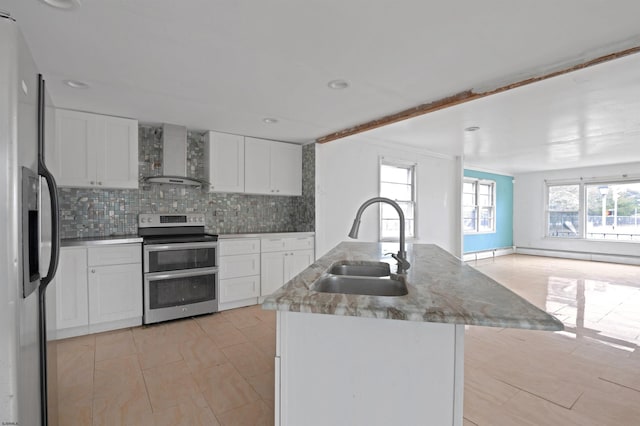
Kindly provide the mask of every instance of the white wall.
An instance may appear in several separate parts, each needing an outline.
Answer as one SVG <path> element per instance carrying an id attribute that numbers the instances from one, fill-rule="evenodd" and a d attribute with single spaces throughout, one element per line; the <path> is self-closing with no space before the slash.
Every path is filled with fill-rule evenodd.
<path id="1" fill-rule="evenodd" d="M 545 237 L 546 230 L 545 207 L 546 192 L 545 179 L 550 181 L 569 180 L 582 178 L 586 181 L 595 178 L 621 178 L 623 174 L 640 177 L 640 162 L 627 164 L 531 173 L 515 175 L 514 194 L 514 244 L 519 247 L 580 252 L 640 256 L 640 244 L 629 242 L 610 242 L 591 240 L 582 240 L 551 238 Z"/>
<path id="2" fill-rule="evenodd" d="M 417 192 L 417 239 L 412 242 L 433 243 L 454 254 L 458 254 L 461 245 L 459 213 L 460 194 L 462 170 L 460 161 L 455 158 L 422 152 L 393 144 L 381 144 L 359 139 L 345 139 L 316 145 L 316 256 L 320 257 L 340 242 L 351 240 L 347 236 L 358 208 L 365 200 L 379 195 L 379 156 L 416 163 Z M 379 229 L 379 208 L 373 204 L 363 214 L 358 241 L 378 241 Z"/>

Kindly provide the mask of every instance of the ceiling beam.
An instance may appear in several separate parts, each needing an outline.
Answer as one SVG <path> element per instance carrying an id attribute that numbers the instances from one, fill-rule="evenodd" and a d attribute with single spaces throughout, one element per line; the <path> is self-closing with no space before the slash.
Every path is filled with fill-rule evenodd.
<path id="1" fill-rule="evenodd" d="M 321 144 L 405 120 L 413 118 L 488 96 L 496 94 L 579 70 L 626 56 L 640 52 L 640 46 L 630 48 L 601 56 L 587 61 L 564 68 L 538 76 L 533 77 L 505 85 L 489 90 L 481 92 L 475 92 L 472 90 L 467 90 L 429 103 L 423 104 L 361 124 L 335 132 L 318 138 L 316 142 Z"/>

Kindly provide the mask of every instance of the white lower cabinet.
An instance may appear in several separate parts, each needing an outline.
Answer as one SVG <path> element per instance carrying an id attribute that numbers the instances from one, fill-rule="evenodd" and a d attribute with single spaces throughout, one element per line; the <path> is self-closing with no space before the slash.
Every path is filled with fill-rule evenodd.
<path id="1" fill-rule="evenodd" d="M 91 332 L 103 331 L 103 326 L 110 327 L 106 323 L 142 317 L 142 282 L 134 278 L 141 274 L 141 264 L 127 264 L 125 265 L 97 266 L 90 268 L 88 281 L 89 295 L 89 320 Z"/>
<path id="2" fill-rule="evenodd" d="M 266 235 L 261 238 L 221 238 L 219 242 L 219 258 L 220 262 L 219 279 L 219 311 L 261 303 L 264 297 L 276 290 L 308 266 L 314 262 L 314 237 L 310 235 L 291 233 L 295 236 L 283 236 L 283 234 Z"/>
<path id="3" fill-rule="evenodd" d="M 257 299 L 260 294 L 260 239 L 240 238 L 238 239 L 222 239 L 219 243 L 220 256 L 219 285 L 219 307 L 219 311 L 257 304 Z"/>
<path id="4" fill-rule="evenodd" d="M 133 326 L 142 325 L 142 272 L 140 244 L 119 244 L 97 247 L 62 247 L 59 266 L 55 281 L 55 289 L 57 306 L 56 317 L 56 337 L 63 338 Z"/>
<path id="5" fill-rule="evenodd" d="M 87 266 L 87 261 L 86 248 L 80 248 L 72 247 L 68 248 L 62 247 L 60 254 L 59 264 L 55 279 L 56 315 L 56 327 L 58 331 L 57 335 L 60 336 L 60 330 L 67 329 L 72 329 L 76 335 L 84 334 L 88 333 L 88 324 L 89 320 L 88 307 Z"/>
<path id="6" fill-rule="evenodd" d="M 261 269 L 262 282 L 261 285 L 261 297 L 265 297 L 275 291 L 308 266 L 314 262 L 314 237 L 304 236 L 302 237 L 263 238 L 262 242 Z"/>
<path id="7" fill-rule="evenodd" d="M 263 253 L 261 258 L 262 268 L 262 277 L 261 296 L 263 297 L 272 293 L 312 263 L 313 263 L 313 250 L 295 250 L 297 251 L 277 252 L 273 252 Z"/>

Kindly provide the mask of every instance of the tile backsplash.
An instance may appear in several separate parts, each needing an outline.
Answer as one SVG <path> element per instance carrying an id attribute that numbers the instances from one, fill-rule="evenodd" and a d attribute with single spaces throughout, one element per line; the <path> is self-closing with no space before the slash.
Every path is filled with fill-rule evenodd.
<path id="1" fill-rule="evenodd" d="M 210 193 L 199 188 L 169 185 L 141 184 L 139 188 L 130 190 L 81 188 L 60 188 L 61 239 L 132 234 L 137 234 L 137 218 L 139 213 L 177 213 L 190 212 L 205 213 L 207 232 L 220 234 L 234 233 L 315 231 L 315 144 L 303 146 L 302 185 L 302 196 L 295 197 L 285 196 L 253 195 L 237 193 Z M 139 130 L 139 177 L 162 174 L 162 128 L 140 125 Z M 204 134 L 189 132 L 188 139 L 187 172 L 189 176 L 204 178 Z"/>

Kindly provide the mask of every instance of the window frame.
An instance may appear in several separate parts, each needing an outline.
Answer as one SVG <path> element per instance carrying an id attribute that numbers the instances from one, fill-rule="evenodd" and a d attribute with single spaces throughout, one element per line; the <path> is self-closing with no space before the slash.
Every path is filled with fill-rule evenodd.
<path id="1" fill-rule="evenodd" d="M 497 232 L 497 183 L 495 180 L 463 176 L 463 181 L 462 196 L 463 194 L 462 205 L 462 221 L 463 235 L 472 235 L 493 234 Z M 490 207 L 492 212 L 492 223 L 491 230 L 480 230 L 481 210 L 488 207 L 479 205 L 480 191 L 480 185 L 491 185 L 491 203 Z M 475 214 L 475 230 L 467 230 L 464 226 L 464 213 L 466 207 L 473 207 Z M 473 183 L 475 190 L 474 189 L 475 204 L 472 206 L 464 203 L 464 183 Z"/>
<path id="2" fill-rule="evenodd" d="M 413 235 L 409 236 L 408 228 L 406 224 L 406 217 L 405 220 L 405 227 L 406 241 L 414 241 L 418 239 L 418 223 L 417 180 L 417 163 L 404 160 L 381 156 L 379 158 L 378 173 L 378 192 L 379 196 L 383 197 L 382 192 L 382 166 L 388 166 L 406 169 L 411 169 L 411 192 L 412 200 L 398 200 L 394 199 L 392 200 L 403 203 L 410 202 L 413 209 Z M 383 217 L 382 215 L 383 203 L 379 203 L 379 229 L 378 240 L 381 242 L 395 242 L 399 241 L 399 235 L 387 237 L 383 237 Z"/>
<path id="3" fill-rule="evenodd" d="M 583 178 L 579 178 L 567 180 L 544 180 L 545 202 L 544 210 L 545 220 L 545 224 L 544 237 L 556 240 L 576 240 L 598 242 L 633 243 L 639 243 L 640 239 L 626 239 L 591 238 L 587 235 L 595 233 L 588 231 L 587 227 L 588 221 L 588 206 L 587 191 L 588 187 L 599 186 L 610 186 L 620 184 L 631 184 L 636 183 L 640 184 L 640 176 L 625 176 L 623 177 L 596 177 L 588 179 Z M 562 237 L 549 234 L 549 188 L 555 186 L 566 186 L 568 185 L 577 185 L 579 188 L 578 192 L 579 196 L 579 212 L 578 216 L 579 224 L 579 233 L 574 237 Z"/>
<path id="4" fill-rule="evenodd" d="M 585 239 L 584 232 L 584 209 L 585 189 L 583 183 L 579 181 L 572 180 L 568 181 L 563 180 L 559 181 L 555 181 L 551 182 L 545 181 L 545 203 L 544 207 L 545 221 L 545 237 L 562 240 L 568 240 Z M 550 222 L 550 214 L 549 203 L 550 199 L 549 194 L 549 189 L 552 187 L 557 187 L 560 186 L 578 186 L 578 226 L 579 232 L 574 236 L 563 237 L 556 235 L 551 235 L 549 230 Z"/>

